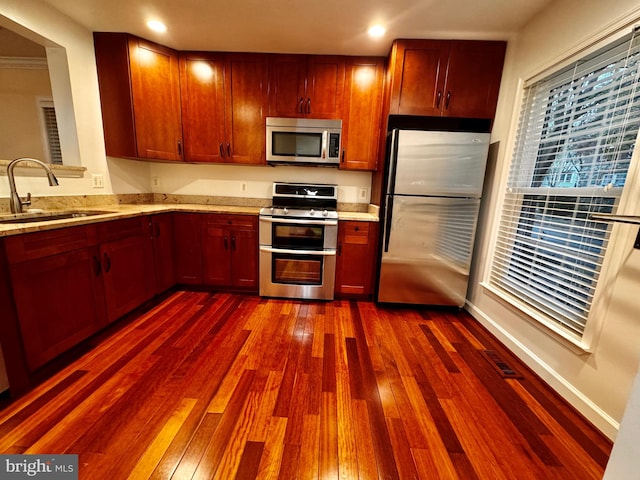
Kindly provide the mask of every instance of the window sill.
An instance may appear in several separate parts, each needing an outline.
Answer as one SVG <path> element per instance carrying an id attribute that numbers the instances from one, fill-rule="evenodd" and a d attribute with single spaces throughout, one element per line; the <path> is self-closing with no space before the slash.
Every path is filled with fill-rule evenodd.
<path id="1" fill-rule="evenodd" d="M 528 305 L 509 294 L 493 286 L 486 282 L 481 282 L 481 286 L 486 290 L 522 314 L 521 317 L 564 346 L 576 354 L 583 355 L 592 353 L 591 345 L 587 344 L 581 339 L 564 331 L 543 315 L 536 311 Z"/>
<path id="2" fill-rule="evenodd" d="M 56 176 L 62 178 L 82 178 L 87 167 L 52 164 L 48 164 L 51 168 Z M 35 163 L 23 162 L 15 166 L 16 176 L 33 177 L 40 176 L 44 176 L 44 169 Z M 11 161 L 7 160 L 0 160 L 0 175 L 7 176 L 7 168 Z"/>

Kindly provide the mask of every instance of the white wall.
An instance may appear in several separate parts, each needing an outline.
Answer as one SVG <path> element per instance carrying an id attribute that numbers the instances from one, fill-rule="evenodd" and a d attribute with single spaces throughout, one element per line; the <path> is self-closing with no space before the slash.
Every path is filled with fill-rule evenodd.
<path id="1" fill-rule="evenodd" d="M 38 99 L 52 98 L 51 88 L 47 68 L 0 68 L 0 130 L 0 159 L 10 160 L 22 156 L 27 156 L 41 159 L 45 157 L 44 135 L 42 133 Z"/>
<path id="2" fill-rule="evenodd" d="M 618 256 L 609 269 L 599 280 L 611 297 L 610 305 L 601 312 L 602 330 L 591 354 L 582 354 L 561 341 L 553 334 L 531 321 L 523 314 L 485 289 L 479 282 L 487 280 L 490 268 L 493 236 L 498 224 L 500 186 L 506 181 L 518 112 L 518 98 L 520 82 L 551 66 L 614 25 L 640 18 L 637 0 L 556 0 L 523 29 L 509 46 L 492 140 L 500 142 L 495 178 L 489 195 L 485 197 L 485 211 L 492 212 L 480 230 L 469 296 L 469 310 L 534 370 L 607 435 L 614 439 L 625 408 L 640 358 L 640 315 L 637 298 L 640 287 L 640 251 L 631 247 L 638 228 L 630 226 L 617 226 L 608 250 Z M 626 213 L 638 213 L 630 201 Z M 632 178 L 630 183 L 640 187 L 640 182 Z"/>

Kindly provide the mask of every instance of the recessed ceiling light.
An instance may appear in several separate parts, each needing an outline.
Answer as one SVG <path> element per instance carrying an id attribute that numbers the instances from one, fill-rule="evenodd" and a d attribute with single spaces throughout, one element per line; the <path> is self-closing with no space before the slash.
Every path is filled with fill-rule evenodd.
<path id="1" fill-rule="evenodd" d="M 147 26 L 152 30 L 156 32 L 163 33 L 167 31 L 167 27 L 166 26 L 163 22 L 156 20 L 151 20 L 147 22 Z"/>
<path id="2" fill-rule="evenodd" d="M 385 27 L 379 24 L 375 24 L 368 29 L 368 34 L 372 37 L 379 38 L 377 37 L 382 37 L 386 32 L 386 31 Z"/>

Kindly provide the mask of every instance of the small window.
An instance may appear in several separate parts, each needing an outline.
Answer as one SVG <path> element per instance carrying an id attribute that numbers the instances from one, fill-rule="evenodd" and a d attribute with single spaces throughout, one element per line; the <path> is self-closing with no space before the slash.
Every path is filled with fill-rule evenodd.
<path id="1" fill-rule="evenodd" d="M 49 155 L 48 163 L 57 164 L 63 164 L 55 109 L 52 101 L 44 100 L 40 100 L 39 104 L 42 123 L 43 136 L 45 145 L 45 153 Z"/>

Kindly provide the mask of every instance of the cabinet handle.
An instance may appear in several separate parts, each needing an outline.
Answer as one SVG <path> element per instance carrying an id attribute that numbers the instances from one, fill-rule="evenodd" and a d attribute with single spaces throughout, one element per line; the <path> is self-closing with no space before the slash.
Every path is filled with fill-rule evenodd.
<path id="1" fill-rule="evenodd" d="M 158 238 L 160 237 L 160 225 L 157 223 L 155 223 L 154 227 L 155 233 L 155 237 Z"/>
<path id="2" fill-rule="evenodd" d="M 436 102 L 436 109 L 439 109 L 442 97 L 442 91 L 439 90 L 437 93 Z"/>
<path id="3" fill-rule="evenodd" d="M 104 269 L 105 273 L 106 273 L 110 272 L 111 266 L 111 260 L 108 254 L 105 251 L 104 256 L 104 263 L 105 267 Z"/>
<path id="4" fill-rule="evenodd" d="M 306 113 L 311 113 L 311 100 L 309 97 L 307 101 Z"/>
<path id="5" fill-rule="evenodd" d="M 302 114 L 303 113 L 304 103 L 304 98 L 301 97 L 298 102 L 298 113 Z"/>
<path id="6" fill-rule="evenodd" d="M 101 275 L 102 269 L 101 263 L 99 258 L 98 256 L 94 256 L 93 258 L 94 260 L 95 276 L 97 277 Z"/>
<path id="7" fill-rule="evenodd" d="M 449 106 L 451 99 L 451 93 L 452 92 L 448 91 L 446 96 L 445 105 L 445 110 L 449 108 Z"/>
<path id="8" fill-rule="evenodd" d="M 224 145 L 221 141 L 219 144 L 220 157 L 221 156 L 223 159 L 225 156 Z"/>
<path id="9" fill-rule="evenodd" d="M 231 247 L 234 252 L 236 249 L 236 240 L 235 236 L 232 236 L 231 239 Z"/>
<path id="10" fill-rule="evenodd" d="M 343 149 L 341 157 L 341 163 L 344 163 L 345 161 L 345 156 L 346 154 L 345 149 Z"/>
<path id="11" fill-rule="evenodd" d="M 342 242 L 339 242 L 337 251 L 337 255 L 340 256 L 341 256 L 342 252 Z"/>
<path id="12" fill-rule="evenodd" d="M 224 249 L 227 250 L 228 250 L 228 236 L 225 235 L 224 238 Z"/>
<path id="13" fill-rule="evenodd" d="M 230 143 L 227 143 L 226 147 L 227 151 L 227 155 L 229 159 L 230 158 L 232 157 L 231 146 L 230 148 Z"/>
<path id="14" fill-rule="evenodd" d="M 177 141 L 178 156 L 182 157 L 182 145 L 180 140 Z"/>

